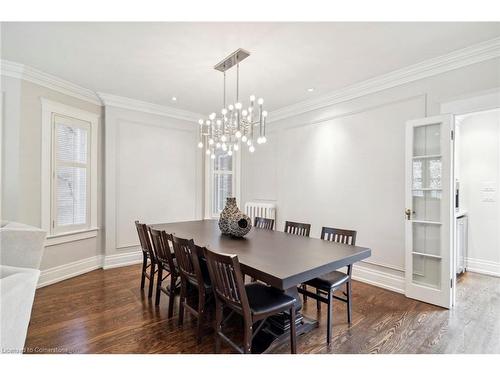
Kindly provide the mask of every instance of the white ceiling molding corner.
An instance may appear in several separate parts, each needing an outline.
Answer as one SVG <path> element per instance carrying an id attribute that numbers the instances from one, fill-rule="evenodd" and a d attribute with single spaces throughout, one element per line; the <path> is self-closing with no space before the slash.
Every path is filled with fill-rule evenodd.
<path id="1" fill-rule="evenodd" d="M 63 79 L 41 71 L 29 66 L 8 60 L 2 59 L 0 64 L 1 68 L 1 75 L 14 78 L 25 80 L 61 93 L 82 100 L 98 105 L 103 105 L 95 92 L 91 90 L 78 85 Z"/>
<path id="2" fill-rule="evenodd" d="M 500 57 L 500 38 L 495 38 L 450 53 L 399 69 L 383 75 L 348 86 L 342 89 L 336 90 L 320 97 L 296 103 L 271 112 L 269 118 L 269 122 L 274 122 L 315 110 L 350 100 L 387 89 L 470 65 L 491 59 Z"/>
<path id="3" fill-rule="evenodd" d="M 98 95 L 105 107 L 106 106 L 111 106 L 131 110 L 157 115 L 193 122 L 193 125 L 197 124 L 198 119 L 204 116 L 197 113 L 176 108 L 161 105 L 142 101 L 130 98 L 99 92 Z"/>

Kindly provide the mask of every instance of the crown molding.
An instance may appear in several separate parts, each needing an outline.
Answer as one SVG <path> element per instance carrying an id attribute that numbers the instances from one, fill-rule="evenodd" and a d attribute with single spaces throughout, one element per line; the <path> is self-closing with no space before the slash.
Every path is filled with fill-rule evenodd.
<path id="1" fill-rule="evenodd" d="M 315 110 L 350 100 L 384 90 L 408 83 L 456 69 L 491 59 L 500 57 L 500 37 L 486 41 L 434 58 L 382 75 L 346 87 L 329 93 L 316 98 L 304 101 L 272 111 L 269 116 L 270 122 L 274 122 Z"/>
<path id="2" fill-rule="evenodd" d="M 91 90 L 39 70 L 26 65 L 11 61 L 2 59 L 1 62 L 1 75 L 28 81 L 72 97 L 99 105 L 103 105 L 95 92 Z"/>
<path id="3" fill-rule="evenodd" d="M 157 104 L 142 101 L 130 98 L 99 92 L 98 95 L 105 106 L 111 106 L 131 110 L 157 115 L 193 122 L 197 122 L 202 115 L 189 111 Z"/>

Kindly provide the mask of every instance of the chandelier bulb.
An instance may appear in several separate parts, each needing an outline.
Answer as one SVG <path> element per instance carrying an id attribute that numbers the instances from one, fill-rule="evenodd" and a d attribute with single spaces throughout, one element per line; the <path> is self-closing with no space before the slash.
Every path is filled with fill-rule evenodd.
<path id="1" fill-rule="evenodd" d="M 250 122 L 251 122 L 252 117 L 250 116 L 251 115 L 247 116 L 247 121 Z"/>
<path id="2" fill-rule="evenodd" d="M 262 140 L 262 144 L 266 143 L 267 141 L 266 137 L 264 136 L 260 139 Z"/>
<path id="3" fill-rule="evenodd" d="M 211 154 L 211 159 L 215 159 L 215 154 Z"/>
<path id="4" fill-rule="evenodd" d="M 239 149 L 239 145 L 238 144 L 234 144 L 233 149 L 235 150 L 233 151 L 238 151 Z"/>
<path id="5" fill-rule="evenodd" d="M 248 113 L 246 109 L 245 108 L 242 112 L 243 117 L 244 116 L 247 116 Z"/>
<path id="6" fill-rule="evenodd" d="M 230 150 L 227 152 L 228 156 L 232 156 L 233 152 Z"/>
<path id="7" fill-rule="evenodd" d="M 264 110 L 262 113 L 263 118 L 264 117 L 267 117 L 268 113 L 268 112 Z"/>
<path id="8" fill-rule="evenodd" d="M 253 102 L 254 102 L 256 98 L 255 95 L 250 95 L 250 101 Z"/>
<path id="9" fill-rule="evenodd" d="M 210 155 L 211 153 L 210 149 L 207 149 L 206 152 L 207 155 Z"/>
<path id="10" fill-rule="evenodd" d="M 203 142 L 200 141 L 198 144 L 198 148 L 203 148 Z"/>
<path id="11" fill-rule="evenodd" d="M 214 120 L 216 116 L 216 114 L 215 113 L 211 113 L 209 116 L 210 121 L 211 120 Z"/>
<path id="12" fill-rule="evenodd" d="M 227 139 L 225 135 L 222 135 L 221 137 L 221 141 L 224 142 L 226 142 Z"/>
<path id="13" fill-rule="evenodd" d="M 214 143 L 214 141 L 211 137 L 208 142 L 210 144 L 208 145 L 213 145 Z"/>
<path id="14" fill-rule="evenodd" d="M 253 145 L 249 147 L 249 150 L 252 154 L 255 150 L 255 147 Z"/>
<path id="15" fill-rule="evenodd" d="M 234 108 L 232 104 L 231 103 L 228 107 L 229 110 L 232 111 L 233 111 Z"/>
<path id="16" fill-rule="evenodd" d="M 221 147 L 221 145 L 218 141 L 216 144 L 216 147 L 217 149 Z"/>
<path id="17" fill-rule="evenodd" d="M 204 121 L 203 119 L 199 119 L 198 121 L 199 125 L 203 125 Z"/>
<path id="18" fill-rule="evenodd" d="M 241 138 L 242 142 L 247 142 L 247 138 L 244 134 Z"/>
<path id="19" fill-rule="evenodd" d="M 224 142 L 222 145 L 222 150 L 225 151 L 227 150 L 227 146 Z"/>
<path id="20" fill-rule="evenodd" d="M 227 110 L 228 109 L 224 108 L 221 110 L 221 114 L 225 116 L 227 114 Z"/>
<path id="21" fill-rule="evenodd" d="M 205 124 L 208 125 L 212 124 L 211 123 L 210 120 L 206 120 Z"/>
<path id="22" fill-rule="evenodd" d="M 264 99 L 263 98 L 259 98 L 258 100 L 258 104 L 261 105 L 264 103 Z"/>
<path id="23" fill-rule="evenodd" d="M 247 141 L 247 145 L 251 147 L 254 147 L 252 146 L 252 142 L 250 139 Z"/>
<path id="24" fill-rule="evenodd" d="M 238 101 L 235 105 L 235 108 L 238 110 L 242 108 L 242 104 L 239 102 Z"/>
<path id="25" fill-rule="evenodd" d="M 237 138 L 241 138 L 242 135 L 240 131 L 238 131 L 240 130 L 236 131 L 235 136 Z"/>

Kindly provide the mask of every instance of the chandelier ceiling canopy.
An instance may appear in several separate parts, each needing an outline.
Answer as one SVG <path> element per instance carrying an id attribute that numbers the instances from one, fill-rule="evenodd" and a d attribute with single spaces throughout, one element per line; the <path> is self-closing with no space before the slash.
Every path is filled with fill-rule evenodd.
<path id="1" fill-rule="evenodd" d="M 249 56 L 251 53 L 240 48 L 215 65 L 214 69 L 224 73 L 223 107 L 221 110 L 211 113 L 208 118 L 199 120 L 199 139 L 198 148 L 205 148 L 205 152 L 213 159 L 215 158 L 215 151 L 219 149 L 226 153 L 230 156 L 244 146 L 248 147 L 249 152 L 253 153 L 255 150 L 255 143 L 260 144 L 264 144 L 267 140 L 265 135 L 266 127 L 267 111 L 263 110 L 264 99 L 260 98 L 256 99 L 255 95 L 250 95 L 249 100 L 249 105 L 245 107 L 239 99 L 239 63 Z M 230 69 L 236 65 L 236 102 L 227 105 L 226 100 L 226 71 Z"/>

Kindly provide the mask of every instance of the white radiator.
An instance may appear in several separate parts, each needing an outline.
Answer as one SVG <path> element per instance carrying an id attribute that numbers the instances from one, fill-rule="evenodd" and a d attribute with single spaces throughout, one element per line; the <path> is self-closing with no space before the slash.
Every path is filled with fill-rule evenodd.
<path id="1" fill-rule="evenodd" d="M 261 217 L 276 220 L 276 206 L 274 203 L 258 202 L 247 202 L 245 205 L 245 213 L 250 217 L 252 221 L 252 226 L 256 217 Z"/>

